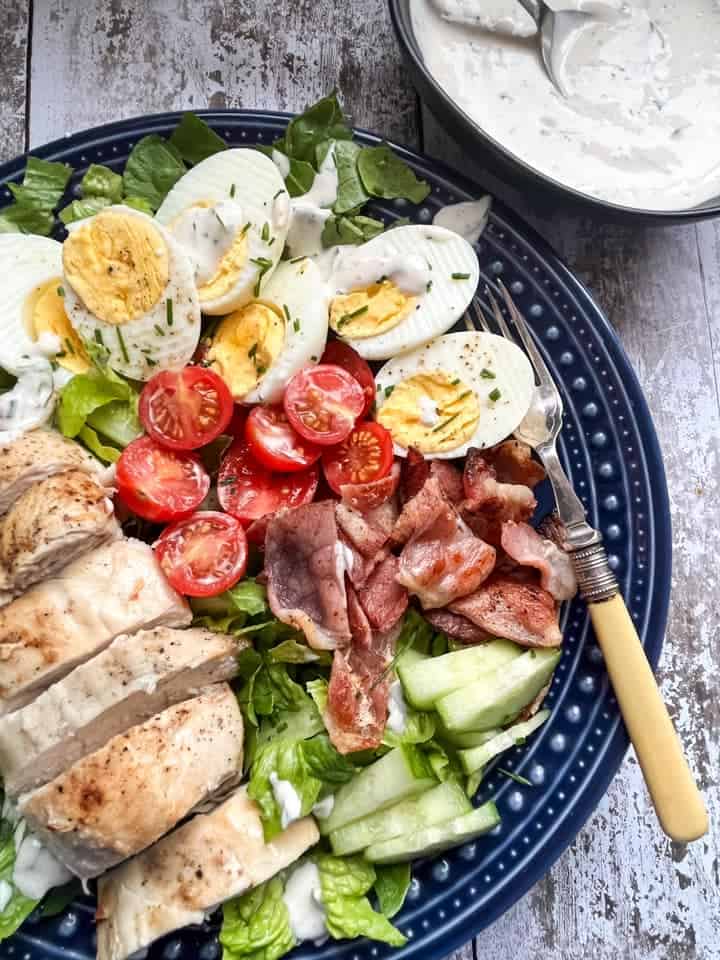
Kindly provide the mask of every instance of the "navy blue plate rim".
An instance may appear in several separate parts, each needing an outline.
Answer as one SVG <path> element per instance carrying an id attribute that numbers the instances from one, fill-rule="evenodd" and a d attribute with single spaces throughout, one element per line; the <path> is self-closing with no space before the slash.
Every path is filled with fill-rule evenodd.
<path id="1" fill-rule="evenodd" d="M 669 500 L 661 451 L 649 411 L 639 383 L 617 335 L 591 295 L 547 243 L 517 215 L 495 201 L 489 227 L 477 246 L 481 264 L 491 256 L 483 276 L 491 281 L 510 264 L 519 285 L 516 297 L 523 307 L 529 292 L 533 294 L 530 317 L 534 330 L 533 310 L 558 316 L 560 322 L 547 327 L 541 346 L 560 382 L 571 424 L 569 436 L 563 440 L 561 454 L 575 487 L 584 487 L 592 468 L 593 446 L 606 447 L 625 435 L 638 448 L 630 464 L 621 456 L 601 462 L 587 492 L 591 519 L 609 515 L 610 502 L 619 498 L 611 492 L 600 502 L 594 490 L 632 492 L 648 517 L 628 506 L 627 571 L 618 550 L 619 574 L 626 596 L 633 585 L 640 591 L 629 603 L 652 667 L 658 666 L 669 607 L 672 541 Z M 498 893 L 475 887 L 482 879 L 472 864 L 484 839 L 419 866 L 431 888 L 424 897 L 416 885 L 398 921 L 401 928 L 412 933 L 406 946 L 398 951 L 363 941 L 338 942 L 322 948 L 302 947 L 293 952 L 295 957 L 421 957 L 431 960 L 445 956 L 478 934 L 522 897 L 544 875 L 567 848 L 601 800 L 628 750 L 628 739 L 582 607 L 577 600 L 563 615 L 563 625 L 579 632 L 566 647 L 557 686 L 550 694 L 554 716 L 519 756 L 517 764 L 530 773 L 544 769 L 539 760 L 552 755 L 553 724 L 564 705 L 563 722 L 580 706 L 567 700 L 571 679 L 585 669 L 575 701 L 586 683 L 598 747 L 579 739 L 555 776 L 564 784 L 581 747 L 590 759 L 578 763 L 583 772 L 580 792 L 554 825 L 548 825 L 539 855 L 523 859 L 517 851 L 528 815 L 514 826 L 500 853 L 517 837 L 519 842 L 508 850 L 508 864 L 489 861 L 502 877 Z M 113 155 L 114 144 L 154 132 L 165 133 L 183 116 L 180 111 L 125 119 L 64 137 L 28 152 L 46 159 L 64 159 L 80 151 L 80 165 L 124 159 L 124 150 Z M 392 219 L 412 212 L 421 223 L 434 204 L 479 196 L 484 189 L 448 166 L 388 141 L 435 188 L 421 210 L 386 200 L 375 204 L 376 211 Z M 273 111 L 239 110 L 196 111 L 219 132 L 239 133 L 247 144 L 276 137 L 293 114 Z M 37 921 L 0 946 L 0 958 L 15 956 L 21 942 L 33 960 L 67 952 L 70 914 L 54 932 Z M 9 201 L 9 192 L 1 186 L 22 176 L 28 154 L 24 154 L 0 166 L 0 207 Z M 525 794 L 510 782 L 491 776 L 481 801 L 492 788 L 508 805 Z M 574 378 L 572 388 L 562 380 L 562 365 L 585 362 L 585 353 L 600 372 Z M 169 946 L 186 941 L 197 948 L 202 942 L 192 930 L 178 936 L 161 952 L 163 941 L 149 955 L 170 957 Z M 612 402 L 622 413 L 591 434 L 588 424 L 601 423 Z M 84 905 L 75 905 L 73 922 L 90 924 L 90 910 Z M 364 130 L 357 130 L 358 138 L 373 145 L 386 139 Z M 208 941 L 215 951 L 200 947 L 200 957 L 217 956 L 216 941 Z M 586 389 L 595 390 L 595 400 L 578 407 Z M 614 385 L 602 387 L 602 376 L 613 380 Z M 648 551 L 636 565 L 636 551 Z M 540 789 L 538 807 L 547 801 Z M 429 922 L 433 910 L 439 923 Z M 232 135 L 233 146 L 243 142 Z"/>

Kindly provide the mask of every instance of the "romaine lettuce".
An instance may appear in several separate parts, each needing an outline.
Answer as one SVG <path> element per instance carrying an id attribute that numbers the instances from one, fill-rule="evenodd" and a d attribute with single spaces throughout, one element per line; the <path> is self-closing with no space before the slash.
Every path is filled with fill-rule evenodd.
<path id="1" fill-rule="evenodd" d="M 409 863 L 395 864 L 375 867 L 376 875 L 374 886 L 374 890 L 378 900 L 378 905 L 381 913 L 391 919 L 402 907 L 411 883 L 411 868 Z"/>
<path id="2" fill-rule="evenodd" d="M 3 821 L 0 825 L 0 884 L 6 889 L 5 884 L 9 884 L 12 889 L 11 896 L 4 908 L 0 913 L 0 941 L 5 940 L 13 934 L 37 905 L 38 901 L 29 899 L 17 891 L 12 882 L 13 871 L 15 860 L 15 846 L 13 825 L 7 821 Z"/>
<path id="3" fill-rule="evenodd" d="M 81 180 L 80 187 L 80 193 L 83 198 L 96 197 L 104 198 L 113 203 L 120 203 L 123 196 L 123 180 L 122 175 L 116 173 L 107 166 L 96 164 L 91 164 Z"/>
<path id="4" fill-rule="evenodd" d="M 278 960 L 295 946 L 295 939 L 290 928 L 288 909 L 283 900 L 284 882 L 283 875 L 278 875 L 243 895 L 226 903 L 223 908 L 223 921 L 219 937 L 223 950 L 224 960 Z"/>
<path id="5" fill-rule="evenodd" d="M 33 233 L 48 236 L 51 232 L 55 222 L 54 211 L 62 197 L 73 169 L 67 164 L 48 161 L 32 156 L 28 158 L 22 185 L 12 183 L 8 185 L 15 201 L 0 212 L 0 232 L 18 232 Z"/>
<path id="6" fill-rule="evenodd" d="M 398 947 L 406 944 L 406 937 L 382 914 L 373 909 L 366 895 L 374 885 L 376 878 L 375 869 L 360 856 L 340 858 L 327 854 L 318 854 L 315 859 L 320 875 L 323 904 L 325 908 L 328 933 L 336 939 L 364 936 Z"/>
<path id="7" fill-rule="evenodd" d="M 196 164 L 214 154 L 227 148 L 225 140 L 209 127 L 201 118 L 190 112 L 186 112 L 169 138 L 170 144 L 176 148 L 183 160 L 190 164 Z"/>

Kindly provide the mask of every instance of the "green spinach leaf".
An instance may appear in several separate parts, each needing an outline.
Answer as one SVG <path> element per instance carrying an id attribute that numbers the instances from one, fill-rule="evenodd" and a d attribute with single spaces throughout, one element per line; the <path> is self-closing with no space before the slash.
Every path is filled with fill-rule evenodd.
<path id="1" fill-rule="evenodd" d="M 389 199 L 404 198 L 416 203 L 421 203 L 430 192 L 430 185 L 425 181 L 419 180 L 409 166 L 386 144 L 376 147 L 363 147 L 358 156 L 357 162 L 359 175 L 366 191 L 372 196 Z"/>

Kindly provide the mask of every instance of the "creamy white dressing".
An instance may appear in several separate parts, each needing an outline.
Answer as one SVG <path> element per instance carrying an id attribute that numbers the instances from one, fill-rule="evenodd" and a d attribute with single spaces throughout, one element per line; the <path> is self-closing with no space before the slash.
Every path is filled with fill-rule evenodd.
<path id="1" fill-rule="evenodd" d="M 289 194 L 284 190 L 276 195 L 273 201 L 273 205 L 272 216 L 273 224 L 276 229 L 284 229 L 287 225 L 289 221 L 291 213 L 291 207 Z"/>
<path id="2" fill-rule="evenodd" d="M 72 879 L 72 874 L 42 844 L 34 834 L 26 833 L 16 850 L 12 880 L 15 887 L 21 894 L 31 899 L 40 900 L 50 889 L 64 884 Z"/>
<path id="3" fill-rule="evenodd" d="M 316 205 L 302 204 L 292 201 L 292 211 L 289 229 L 286 238 L 286 242 L 291 258 L 303 256 L 313 257 L 324 251 L 321 237 L 326 221 L 332 215 L 330 210 L 322 209 Z M 295 200 L 305 199 L 301 197 Z"/>
<path id="4" fill-rule="evenodd" d="M 436 403 L 427 395 L 420 396 L 420 419 L 423 425 L 427 427 L 433 427 L 438 423 L 440 418 L 438 412 Z"/>
<path id="5" fill-rule="evenodd" d="M 384 278 L 391 280 L 402 292 L 412 295 L 420 295 L 425 293 L 431 277 L 431 272 L 427 261 L 419 255 L 402 253 L 385 256 L 373 256 L 351 251 L 345 255 L 341 254 L 333 274 L 333 283 L 338 293 L 347 293 L 353 290 L 366 288 Z"/>
<path id="6" fill-rule="evenodd" d="M 334 154 L 334 141 L 315 175 L 311 188 L 298 199 L 305 205 L 315 205 L 321 208 L 331 208 L 337 199 L 339 181 Z"/>
<path id="7" fill-rule="evenodd" d="M 302 811 L 302 800 L 290 781 L 279 778 L 277 772 L 272 771 L 269 778 L 274 798 L 280 809 L 281 825 L 284 830 L 293 822 L 301 818 Z"/>
<path id="8" fill-rule="evenodd" d="M 47 422 L 52 415 L 55 403 L 55 384 L 53 370 L 46 351 L 50 344 L 49 337 L 53 337 L 57 344 L 56 349 L 51 350 L 51 355 L 60 351 L 59 339 L 48 333 L 41 338 L 44 342 L 36 346 L 31 354 L 26 354 L 7 365 L 0 359 L 0 365 L 17 377 L 17 381 L 11 389 L 0 396 L 0 444 L 11 443 L 24 433 Z"/>
<path id="9" fill-rule="evenodd" d="M 314 805 L 312 809 L 313 815 L 320 819 L 325 819 L 330 816 L 334 808 L 335 800 L 334 794 L 330 794 L 321 800 L 318 800 Z"/>
<path id="10" fill-rule="evenodd" d="M 345 573 L 351 573 L 354 562 L 354 558 L 352 550 L 344 543 L 338 540 L 335 544 L 336 567 L 338 575 L 338 579 L 342 581 Z"/>
<path id="11" fill-rule="evenodd" d="M 400 680 L 395 680 L 390 686 L 389 690 L 387 728 L 398 735 L 402 735 L 406 731 L 408 709 L 404 696 L 402 686 Z"/>
<path id="12" fill-rule="evenodd" d="M 211 207 L 191 207 L 181 213 L 171 226 L 172 234 L 185 250 L 193 265 L 195 280 L 198 285 L 206 284 L 217 273 L 220 263 L 232 246 L 238 234 L 243 228 L 246 222 L 241 205 L 229 200 L 220 202 Z"/>
<path id="13" fill-rule="evenodd" d="M 662 210 L 688 208 L 720 194 L 720 4 L 715 0 L 635 0 L 625 3 L 620 17 L 591 20 L 573 34 L 564 51 L 563 75 L 569 96 L 563 97 L 554 87 L 543 68 L 538 36 L 508 37 L 507 23 L 515 23 L 518 33 L 527 34 L 529 17 L 515 0 L 416 0 L 411 6 L 414 30 L 426 64 L 441 86 L 478 125 L 524 162 L 564 184 L 591 195 L 620 204 Z M 488 28 L 503 21 L 503 33 L 471 25 L 474 15 Z M 578 1 L 552 3 L 553 7 L 577 9 Z"/>
<path id="14" fill-rule="evenodd" d="M 310 861 L 301 865 L 290 874 L 282 897 L 288 911 L 290 927 L 297 942 L 314 941 L 316 945 L 321 945 L 327 937 L 326 916 L 323 904 L 320 877 L 317 865 Z"/>
<path id="15" fill-rule="evenodd" d="M 487 224 L 491 207 L 491 197 L 487 195 L 474 201 L 464 201 L 442 207 L 435 215 L 433 219 L 433 224 L 453 231 L 461 236 L 472 245 L 478 241 Z"/>

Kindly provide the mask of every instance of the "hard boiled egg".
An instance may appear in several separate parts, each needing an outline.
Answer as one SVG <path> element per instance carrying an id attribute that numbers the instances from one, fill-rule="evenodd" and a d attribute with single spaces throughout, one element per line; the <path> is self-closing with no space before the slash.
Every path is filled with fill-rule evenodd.
<path id="1" fill-rule="evenodd" d="M 288 380 L 302 367 L 318 361 L 324 350 L 328 328 L 328 296 L 321 272 L 313 261 L 306 259 L 281 262 L 258 298 L 245 305 L 222 320 L 214 336 L 207 358 L 211 365 L 228 384 L 235 400 L 250 403 L 276 402 L 280 400 Z"/>
<path id="2" fill-rule="evenodd" d="M 357 248 L 343 250 L 338 257 L 329 282 L 334 293 L 330 309 L 330 327 L 367 359 L 378 361 L 417 347 L 450 329 L 466 309 L 476 291 L 479 275 L 477 256 L 470 244 L 457 234 L 441 227 L 412 225 L 393 228 Z"/>
<path id="3" fill-rule="evenodd" d="M 183 249 L 167 230 L 146 214 L 121 205 L 113 205 L 72 227 L 63 246 L 63 281 L 65 306 L 74 328 L 83 340 L 95 343 L 107 351 L 110 367 L 133 379 L 146 380 L 161 369 L 182 367 L 190 360 L 197 346 L 200 333 L 200 312 L 191 263 Z"/>
<path id="4" fill-rule="evenodd" d="M 0 274 L 2 278 L 2 294 L 0 298 L 0 365 L 16 375 L 23 364 L 22 359 L 37 353 L 37 342 L 42 336 L 45 346 L 56 337 L 57 350 L 53 351 L 58 363 L 74 374 L 87 370 L 89 362 L 81 341 L 72 326 L 65 310 L 64 292 L 62 274 L 62 245 L 53 239 L 39 236 L 11 233 L 0 235 Z"/>
<path id="5" fill-rule="evenodd" d="M 157 220 L 167 227 L 191 258 L 202 312 L 212 315 L 223 315 L 247 303 L 261 292 L 262 287 L 269 279 L 282 254 L 289 223 L 289 197 L 282 177 L 273 161 L 257 150 L 239 148 L 222 151 L 198 163 L 175 184 L 157 212 Z"/>
<path id="6" fill-rule="evenodd" d="M 429 458 L 453 458 L 463 456 L 471 446 L 482 448 L 490 447 L 512 434 L 530 408 L 534 387 L 534 375 L 528 359 L 519 347 L 502 337 L 482 332 L 462 332 L 442 336 L 420 348 L 399 356 L 383 366 L 376 376 L 377 396 L 376 420 L 390 431 L 398 454 L 403 456 L 411 445 Z"/>

